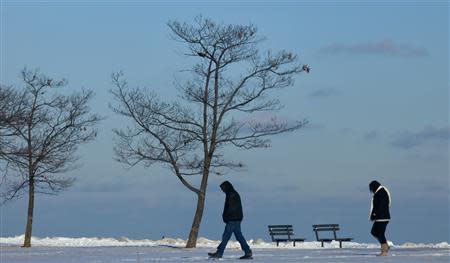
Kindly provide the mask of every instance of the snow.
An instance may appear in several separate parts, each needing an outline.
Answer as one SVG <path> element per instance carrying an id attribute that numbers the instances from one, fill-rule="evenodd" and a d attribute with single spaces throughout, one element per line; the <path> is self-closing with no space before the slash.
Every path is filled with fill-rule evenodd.
<path id="1" fill-rule="evenodd" d="M 139 240 L 133 240 L 126 237 L 114 238 L 83 237 L 79 238 L 57 237 L 49 237 L 41 238 L 33 236 L 31 242 L 33 246 L 58 247 L 113 247 L 136 246 L 151 246 L 184 247 L 187 241 L 179 238 L 166 238 L 159 240 L 151 240 L 147 239 Z M 266 248 L 301 249 L 316 249 L 321 248 L 321 242 L 297 242 L 295 247 L 292 246 L 292 242 L 282 243 L 277 247 L 275 243 L 265 241 L 261 239 L 251 239 L 247 241 L 252 248 L 268 249 Z M 450 244 L 446 242 L 433 244 L 417 243 L 408 242 L 400 245 L 396 245 L 389 241 L 391 247 L 402 248 L 445 248 L 450 249 Z M 23 244 L 24 236 L 20 235 L 13 237 L 0 237 L 0 245 L 5 246 L 19 246 Z M 197 248 L 216 248 L 221 241 L 211 240 L 200 236 L 197 241 Z M 374 249 L 380 246 L 374 243 L 343 242 L 344 248 L 367 248 Z M 325 248 L 339 248 L 339 242 L 325 243 Z M 230 240 L 227 247 L 230 248 L 239 248 L 239 242 Z"/>
<path id="2" fill-rule="evenodd" d="M 214 250 L 220 241 L 198 238 L 197 249 L 185 249 L 186 240 L 176 238 L 166 238 L 159 240 L 132 240 L 126 237 L 118 238 L 86 238 L 48 237 L 44 238 L 32 237 L 32 248 L 25 249 L 19 247 L 23 242 L 23 236 L 14 237 L 0 237 L 0 263 L 28 262 L 33 263 L 44 262 L 48 263 L 55 262 L 61 263 L 72 262 L 100 263 L 105 262 L 211 262 L 205 254 Z M 450 245 L 446 242 L 431 244 L 419 244 L 410 242 L 399 245 L 391 244 L 390 256 L 382 259 L 375 256 L 379 251 L 379 245 L 353 242 L 345 242 L 342 249 L 339 249 L 339 242 L 327 243 L 323 249 L 319 242 L 308 242 L 298 243 L 294 248 L 291 243 L 281 243 L 279 247 L 274 244 L 259 239 L 248 241 L 254 253 L 254 262 L 309 262 L 313 263 L 336 262 L 393 262 L 417 263 L 421 262 L 449 262 L 450 256 Z M 230 241 L 225 252 L 224 258 L 219 261 L 233 261 L 243 254 L 237 241 Z"/>

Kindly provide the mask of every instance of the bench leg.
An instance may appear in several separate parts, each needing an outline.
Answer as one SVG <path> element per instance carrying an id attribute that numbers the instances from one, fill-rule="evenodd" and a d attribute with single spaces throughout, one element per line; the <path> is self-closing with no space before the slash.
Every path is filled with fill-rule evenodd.
<path id="1" fill-rule="evenodd" d="M 342 241 L 340 241 L 339 244 L 340 244 L 340 248 L 342 248 Z"/>
<path id="2" fill-rule="evenodd" d="M 295 248 L 296 242 L 296 241 L 293 241 L 293 245 Z"/>
<path id="3" fill-rule="evenodd" d="M 279 245 L 279 241 L 277 241 L 277 248 Z"/>
<path id="4" fill-rule="evenodd" d="M 322 240 L 321 245 L 321 247 L 324 247 L 324 242 Z"/>

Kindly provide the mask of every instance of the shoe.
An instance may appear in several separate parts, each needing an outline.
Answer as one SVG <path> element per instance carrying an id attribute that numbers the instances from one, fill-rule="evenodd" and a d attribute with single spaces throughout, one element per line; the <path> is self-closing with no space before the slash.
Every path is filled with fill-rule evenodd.
<path id="1" fill-rule="evenodd" d="M 387 256 L 388 254 L 389 249 L 390 249 L 387 243 L 383 243 L 382 245 L 381 243 L 381 253 L 377 256 Z"/>
<path id="2" fill-rule="evenodd" d="M 244 256 L 243 256 L 238 259 L 253 259 L 252 255 L 252 251 L 251 250 L 247 252 L 246 252 Z"/>
<path id="3" fill-rule="evenodd" d="M 208 256 L 211 258 L 222 258 L 222 256 L 217 253 L 219 252 L 216 252 L 212 253 L 208 253 Z"/>

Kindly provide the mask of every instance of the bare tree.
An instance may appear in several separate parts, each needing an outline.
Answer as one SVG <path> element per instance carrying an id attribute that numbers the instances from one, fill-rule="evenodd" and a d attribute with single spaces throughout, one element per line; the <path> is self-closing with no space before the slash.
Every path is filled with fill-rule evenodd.
<path id="1" fill-rule="evenodd" d="M 18 100 L 20 100 L 20 96 L 18 92 L 10 86 L 2 86 L 0 83 L 0 144 L 2 138 L 11 135 L 7 131 L 6 127 L 8 122 L 12 122 L 15 118 L 16 120 L 21 118 L 22 111 L 20 103 L 17 103 Z"/>
<path id="2" fill-rule="evenodd" d="M 257 35 L 257 28 L 252 25 L 223 25 L 198 16 L 193 25 L 171 21 L 167 23 L 175 39 L 186 46 L 186 55 L 195 58 L 197 62 L 192 68 L 193 77 L 191 81 L 177 85 L 181 99 L 171 103 L 163 101 L 156 93 L 144 88 L 130 88 L 121 71 L 112 75 L 114 87 L 111 91 L 117 103 L 111 107 L 118 114 L 131 119 L 133 125 L 124 129 L 115 130 L 117 141 L 115 145 L 117 160 L 131 166 L 141 163 L 148 166 L 157 163 L 167 166 L 184 186 L 197 195 L 197 207 L 186 247 L 195 248 L 203 213 L 208 180 L 210 174 L 222 174 L 224 170 L 242 167 L 242 163 L 223 158 L 223 149 L 227 146 L 249 149 L 269 147 L 269 136 L 297 130 L 305 126 L 306 120 L 294 122 L 281 121 L 274 117 L 263 120 L 243 121 L 258 112 L 274 112 L 281 108 L 280 101 L 269 96 L 271 92 L 292 85 L 294 76 L 303 71 L 309 71 L 309 66 L 298 64 L 297 56 L 290 52 L 284 51 L 275 54 L 268 52 L 260 55 L 257 46 L 263 39 Z M 188 178 L 197 175 L 201 176 L 200 186 L 194 186 Z"/>
<path id="3" fill-rule="evenodd" d="M 8 98 L 15 98 L 14 102 L 2 107 L 0 159 L 7 164 L 9 171 L 3 184 L 2 198 L 5 202 L 20 197 L 28 191 L 28 209 L 24 243 L 22 247 L 31 247 L 31 240 L 35 193 L 56 194 L 73 184 L 74 178 L 63 176 L 65 172 L 76 168 L 75 162 L 79 158 L 75 155 L 78 145 L 92 141 L 96 135 L 95 124 L 100 120 L 99 116 L 90 113 L 88 105 L 93 96 L 93 91 L 85 90 L 65 96 L 62 89 L 67 83 L 66 79 L 54 80 L 42 74 L 37 70 L 29 70 L 25 68 L 21 72 L 21 78 L 24 83 L 24 87 L 15 89 Z M 2 91 L 12 91 L 12 88 L 2 88 Z"/>
<path id="4" fill-rule="evenodd" d="M 8 140 L 6 139 L 17 134 L 15 131 L 7 128 L 7 123 L 20 119 L 22 114 L 21 108 L 21 104 L 16 102 L 21 98 L 18 93 L 10 86 L 2 86 L 0 83 L 0 149 L 6 147 Z M 2 159 L 0 154 L 0 186 L 4 185 L 6 178 L 7 171 L 8 166 L 6 160 Z"/>
<path id="5" fill-rule="evenodd" d="M 9 136 L 7 129 L 6 131 L 6 126 L 7 122 L 11 121 L 11 119 L 17 117 L 17 112 L 16 108 L 17 104 L 15 103 L 18 96 L 15 91 L 11 87 L 5 86 L 0 85 L 0 149 L 3 143 L 5 143 L 3 139 L 4 137 Z"/>
<path id="6" fill-rule="evenodd" d="M 8 111 L 8 109 L 12 106 L 11 104 L 13 100 L 14 92 L 11 87 L 1 86 L 0 87 L 0 129 L 2 129 L 10 115 Z"/>

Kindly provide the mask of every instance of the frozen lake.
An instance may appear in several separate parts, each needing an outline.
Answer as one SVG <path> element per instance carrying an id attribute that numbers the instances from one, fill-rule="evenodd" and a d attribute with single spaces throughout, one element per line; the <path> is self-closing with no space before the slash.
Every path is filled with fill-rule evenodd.
<path id="1" fill-rule="evenodd" d="M 43 238 L 33 237 L 32 242 L 33 247 L 25 249 L 20 247 L 23 242 L 23 235 L 12 237 L 0 237 L 0 263 L 92 263 L 125 262 L 211 262 L 215 260 L 208 259 L 207 252 L 213 252 L 219 243 L 219 240 L 211 240 L 204 238 L 199 238 L 195 249 L 185 249 L 186 240 L 173 238 L 166 238 L 159 240 L 133 240 L 125 237 L 117 238 L 82 237 L 78 238 L 62 237 L 47 237 Z M 393 244 L 389 256 L 381 258 L 376 256 L 379 251 L 379 244 L 369 243 L 346 242 L 341 250 L 337 241 L 325 245 L 325 249 L 320 247 L 320 242 L 311 241 L 299 243 L 294 247 L 289 243 L 280 243 L 279 248 L 273 243 L 259 239 L 255 240 L 249 239 L 249 244 L 253 250 L 254 258 L 253 262 L 299 262 L 322 263 L 344 262 L 349 263 L 376 262 L 415 263 L 435 262 L 444 263 L 450 262 L 450 245 L 446 242 L 431 244 L 419 244 L 410 242 L 399 245 Z M 243 253 L 240 249 L 238 243 L 234 240 L 229 242 L 223 258 L 219 261 L 242 261 L 238 259 Z"/>
<path id="2" fill-rule="evenodd" d="M 206 253 L 215 250 L 210 248 L 203 248 L 187 249 L 162 246 L 150 247 L 33 247 L 28 249 L 24 249 L 16 246 L 1 246 L 1 263 L 57 263 L 80 262 L 86 263 L 119 262 L 210 262 L 215 260 L 208 259 Z M 254 251 L 254 260 L 250 262 L 325 262 L 329 263 L 336 262 L 380 262 L 413 263 L 436 262 L 449 263 L 450 250 L 447 248 L 393 248 L 389 257 L 380 258 L 375 256 L 378 252 L 378 249 L 372 248 L 346 248 L 340 249 L 336 248 L 304 249 L 270 248 L 257 248 L 252 250 Z M 224 258 L 218 261 L 236 261 L 243 262 L 237 258 L 242 255 L 241 251 L 235 248 L 226 249 Z"/>

